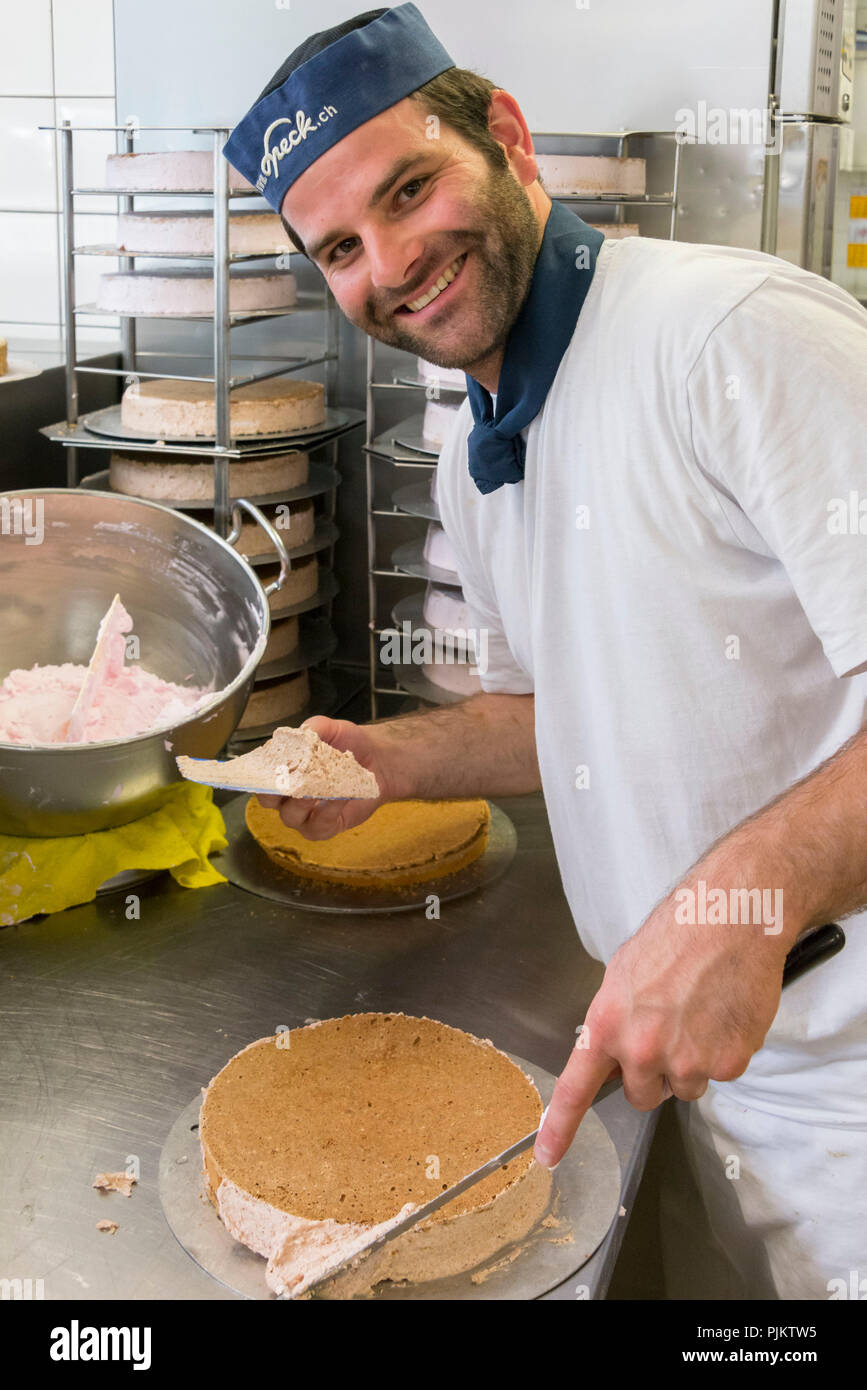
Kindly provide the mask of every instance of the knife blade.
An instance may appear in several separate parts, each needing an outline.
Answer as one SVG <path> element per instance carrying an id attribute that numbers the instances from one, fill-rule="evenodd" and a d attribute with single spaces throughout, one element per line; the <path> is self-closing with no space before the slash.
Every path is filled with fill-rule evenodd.
<path id="1" fill-rule="evenodd" d="M 293 1298 L 306 1294 L 333 1278 L 346 1266 L 355 1264 L 416 1225 L 426 1220 L 439 1209 L 535 1145 L 541 1125 L 421 1206 L 416 1208 L 361 1248 L 329 1265 L 310 1282 L 288 1297 Z M 838 924 L 829 923 L 809 930 L 801 935 L 787 954 L 782 974 L 782 989 L 808 971 L 839 952 L 845 944 L 845 936 Z M 622 1077 L 619 1073 L 608 1078 L 597 1091 L 593 1104 L 597 1104 L 622 1087 Z"/>

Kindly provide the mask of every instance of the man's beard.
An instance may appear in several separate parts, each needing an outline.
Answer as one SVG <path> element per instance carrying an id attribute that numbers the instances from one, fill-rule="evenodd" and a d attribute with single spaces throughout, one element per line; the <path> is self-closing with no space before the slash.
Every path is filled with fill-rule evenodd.
<path id="1" fill-rule="evenodd" d="M 381 314 L 370 300 L 366 305 L 366 317 L 356 325 L 378 340 L 445 368 L 468 368 L 503 348 L 528 292 L 541 240 L 540 227 L 525 189 L 509 170 L 491 170 L 473 200 L 479 214 L 476 227 L 446 234 L 453 241 L 455 259 L 463 250 L 470 251 L 477 278 L 472 306 L 464 305 L 460 312 L 471 319 L 459 342 L 449 341 L 448 331 L 437 325 L 412 329 L 412 315 L 396 315 L 391 309 Z M 441 255 L 421 283 L 443 262 Z"/>

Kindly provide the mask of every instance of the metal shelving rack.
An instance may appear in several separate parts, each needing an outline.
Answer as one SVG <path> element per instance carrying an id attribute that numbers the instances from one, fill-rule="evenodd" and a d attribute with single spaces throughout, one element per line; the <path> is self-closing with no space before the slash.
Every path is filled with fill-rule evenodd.
<path id="1" fill-rule="evenodd" d="M 434 500 L 426 500 L 422 488 L 402 486 L 391 492 L 392 507 L 375 506 L 378 464 L 418 471 L 426 480 L 437 465 L 437 455 L 402 446 L 400 439 L 421 434 L 420 417 L 411 416 L 379 434 L 375 424 L 377 392 L 416 394 L 431 384 L 415 376 L 415 367 L 388 380 L 376 379 L 376 342 L 368 337 L 366 356 L 366 408 L 365 467 L 368 568 L 369 686 L 372 720 L 378 717 L 379 697 L 405 700 L 409 694 L 429 703 L 447 704 L 463 698 L 429 682 L 418 668 L 397 668 L 394 685 L 383 684 L 385 668 L 379 658 L 378 641 L 386 629 L 379 624 L 379 581 L 447 582 L 407 544 L 393 550 L 390 569 L 378 563 L 377 522 L 412 515 L 427 521 L 439 519 Z M 657 191 L 631 196 L 621 194 L 550 197 L 573 207 L 585 221 L 595 221 L 594 210 L 610 210 L 612 227 L 625 223 L 627 211 L 640 216 L 653 233 L 664 230 L 666 239 L 676 240 L 681 166 L 681 142 L 674 131 L 623 131 L 615 132 L 533 132 L 535 153 L 545 155 L 571 154 L 645 158 L 648 187 Z M 440 385 L 438 392 L 456 403 L 466 392 Z M 392 610 L 391 619 L 398 627 L 406 600 L 401 600 Z"/>
<path id="2" fill-rule="evenodd" d="M 317 551 L 328 557 L 316 595 L 281 612 L 276 620 L 321 609 L 324 616 L 303 634 L 296 654 L 258 669 L 256 679 L 270 679 L 316 666 L 325 668 L 313 694 L 316 711 L 327 711 L 335 698 L 328 674 L 336 640 L 330 625 L 332 602 L 338 588 L 333 573 L 334 545 L 339 533 L 334 522 L 336 493 L 340 478 L 336 465 L 339 437 L 364 422 L 362 412 L 331 408 L 337 383 L 338 313 L 332 294 L 299 293 L 294 307 L 242 313 L 229 310 L 230 266 L 269 258 L 261 253 L 232 253 L 229 242 L 229 200 L 262 197 L 255 189 L 230 189 L 229 166 L 221 152 L 232 128 L 216 126 L 82 126 L 64 120 L 60 125 L 40 127 L 60 134 L 66 411 L 66 419 L 40 431 L 67 448 L 67 486 L 109 487 L 108 472 L 78 481 L 78 448 L 152 452 L 214 462 L 213 528 L 223 539 L 229 538 L 234 500 L 229 490 L 229 462 L 297 450 L 327 451 L 327 464 L 311 460 L 309 483 L 289 491 L 249 499 L 258 505 L 272 505 L 308 497 L 324 496 L 324 512 L 317 515 L 313 540 L 289 551 L 290 562 Z M 119 437 L 100 427 L 101 411 L 79 416 L 78 373 L 113 375 L 127 379 L 155 378 L 211 382 L 215 387 L 216 426 L 214 439 L 165 441 Z M 78 131 L 114 132 L 119 153 L 133 153 L 137 137 L 146 131 L 210 136 L 213 148 L 213 189 L 75 188 L 72 137 Z M 199 261 L 213 265 L 214 305 L 213 314 L 141 314 L 109 312 L 76 303 L 75 274 L 77 256 L 115 257 L 122 272 L 135 272 L 135 260 Z M 214 225 L 213 253 L 132 253 L 116 246 L 74 244 L 74 198 L 87 195 L 116 199 L 119 213 L 134 212 L 134 199 L 211 199 Z M 231 388 L 324 364 L 327 418 L 321 429 L 294 436 L 231 437 L 229 404 Z M 325 338 L 321 353 L 283 357 L 269 352 L 236 354 L 234 360 L 246 363 L 242 375 L 231 376 L 230 330 L 238 324 L 324 309 Z M 199 375 L 185 369 L 185 359 L 202 359 L 204 352 L 138 350 L 136 327 L 138 317 L 213 323 L 213 375 Z M 102 313 L 121 320 L 121 368 L 92 366 L 78 361 L 77 321 L 83 314 Z M 234 735 L 234 744 L 252 743 L 268 736 L 275 724 Z M 154 358 L 178 364 L 178 371 L 149 371 L 146 365 Z M 275 564 L 274 554 L 249 557 L 252 566 Z M 195 504 L 167 501 L 179 510 L 198 510 Z"/>

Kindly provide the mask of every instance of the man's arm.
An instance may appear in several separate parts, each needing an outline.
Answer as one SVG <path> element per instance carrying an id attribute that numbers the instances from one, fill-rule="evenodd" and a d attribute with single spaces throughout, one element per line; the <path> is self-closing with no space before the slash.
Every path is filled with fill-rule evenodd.
<path id="1" fill-rule="evenodd" d="M 362 822 L 384 801 L 414 798 L 427 799 L 516 795 L 537 790 L 541 786 L 536 752 L 533 695 L 481 693 L 455 704 L 363 725 L 316 715 L 303 723 L 339 751 L 351 750 L 361 765 L 374 772 L 383 795 L 377 800 L 322 801 L 260 796 L 261 804 L 279 809 L 282 821 L 310 839 L 324 839 Z"/>
<path id="2" fill-rule="evenodd" d="M 699 1098 L 710 1080 L 727 1081 L 740 1076 L 762 1044 L 778 1009 L 784 957 L 802 931 L 848 914 L 867 904 L 867 731 L 862 730 L 825 763 L 717 841 L 610 961 L 567 1065 L 559 1078 L 535 1152 L 538 1161 L 552 1167 L 566 1151 L 602 1083 L 620 1070 L 627 1099 L 639 1110 L 653 1109 L 672 1093 L 687 1101 Z M 746 893 L 762 890 L 762 910 L 737 924 L 715 922 L 712 904 L 747 904 Z"/>
<path id="3" fill-rule="evenodd" d="M 802 930 L 844 917 L 867 904 L 867 729 L 859 730 L 838 752 L 719 842 L 720 849 L 735 835 L 769 848 L 781 866 L 786 896 L 791 906 L 791 917 L 784 936 L 787 951 Z"/>
<path id="4" fill-rule="evenodd" d="M 401 797 L 437 798 L 442 797 L 516 795 L 540 789 L 534 722 L 535 696 L 481 693 L 456 704 L 394 718 L 366 726 L 385 766 L 387 783 L 396 787 Z"/>

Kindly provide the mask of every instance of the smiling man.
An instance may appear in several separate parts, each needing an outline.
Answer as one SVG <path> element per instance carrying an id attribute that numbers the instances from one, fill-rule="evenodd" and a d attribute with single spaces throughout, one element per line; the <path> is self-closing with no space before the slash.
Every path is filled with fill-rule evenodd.
<path id="1" fill-rule="evenodd" d="M 287 60 L 229 140 L 226 157 L 260 188 L 325 278 L 348 319 L 379 340 L 466 372 L 468 395 L 438 461 L 441 520 L 456 550 L 464 594 L 489 642 L 483 693 L 457 705 L 362 727 L 318 716 L 307 723 L 376 773 L 385 799 L 509 795 L 543 788 L 565 891 L 584 945 L 607 969 L 559 1083 L 535 1152 L 548 1165 L 560 1159 L 602 1083 L 619 1068 L 630 1103 L 647 1111 L 672 1094 L 715 1243 L 689 1274 L 692 1297 L 824 1298 L 866 1262 L 863 1184 L 867 1163 L 867 936 L 862 914 L 852 925 L 844 953 L 780 994 L 784 957 L 803 930 L 862 909 L 867 898 L 867 734 L 862 733 L 867 655 L 867 560 L 860 528 L 840 528 L 838 502 L 866 489 L 867 313 L 828 281 L 758 252 L 632 238 L 606 241 L 543 191 L 525 119 L 514 97 L 455 65 L 413 5 L 369 12 L 310 39 Z M 309 838 L 324 838 L 367 818 L 378 802 L 315 803 L 263 798 Z"/>
<path id="2" fill-rule="evenodd" d="M 404 100 L 347 137 L 299 178 L 284 201 L 283 214 L 292 235 L 321 270 L 348 318 L 365 332 L 394 347 L 423 356 L 435 352 L 438 365 L 460 366 L 496 390 L 499 360 L 532 276 L 549 202 L 537 181 L 527 194 L 491 136 L 491 151 L 475 150 L 437 118 L 434 127 L 422 97 Z M 524 135 L 517 104 L 504 93 L 496 94 L 494 128 L 511 141 Z M 347 225 L 346 208 L 361 207 L 364 225 Z M 501 156 L 494 166 L 487 161 L 496 150 Z"/>

